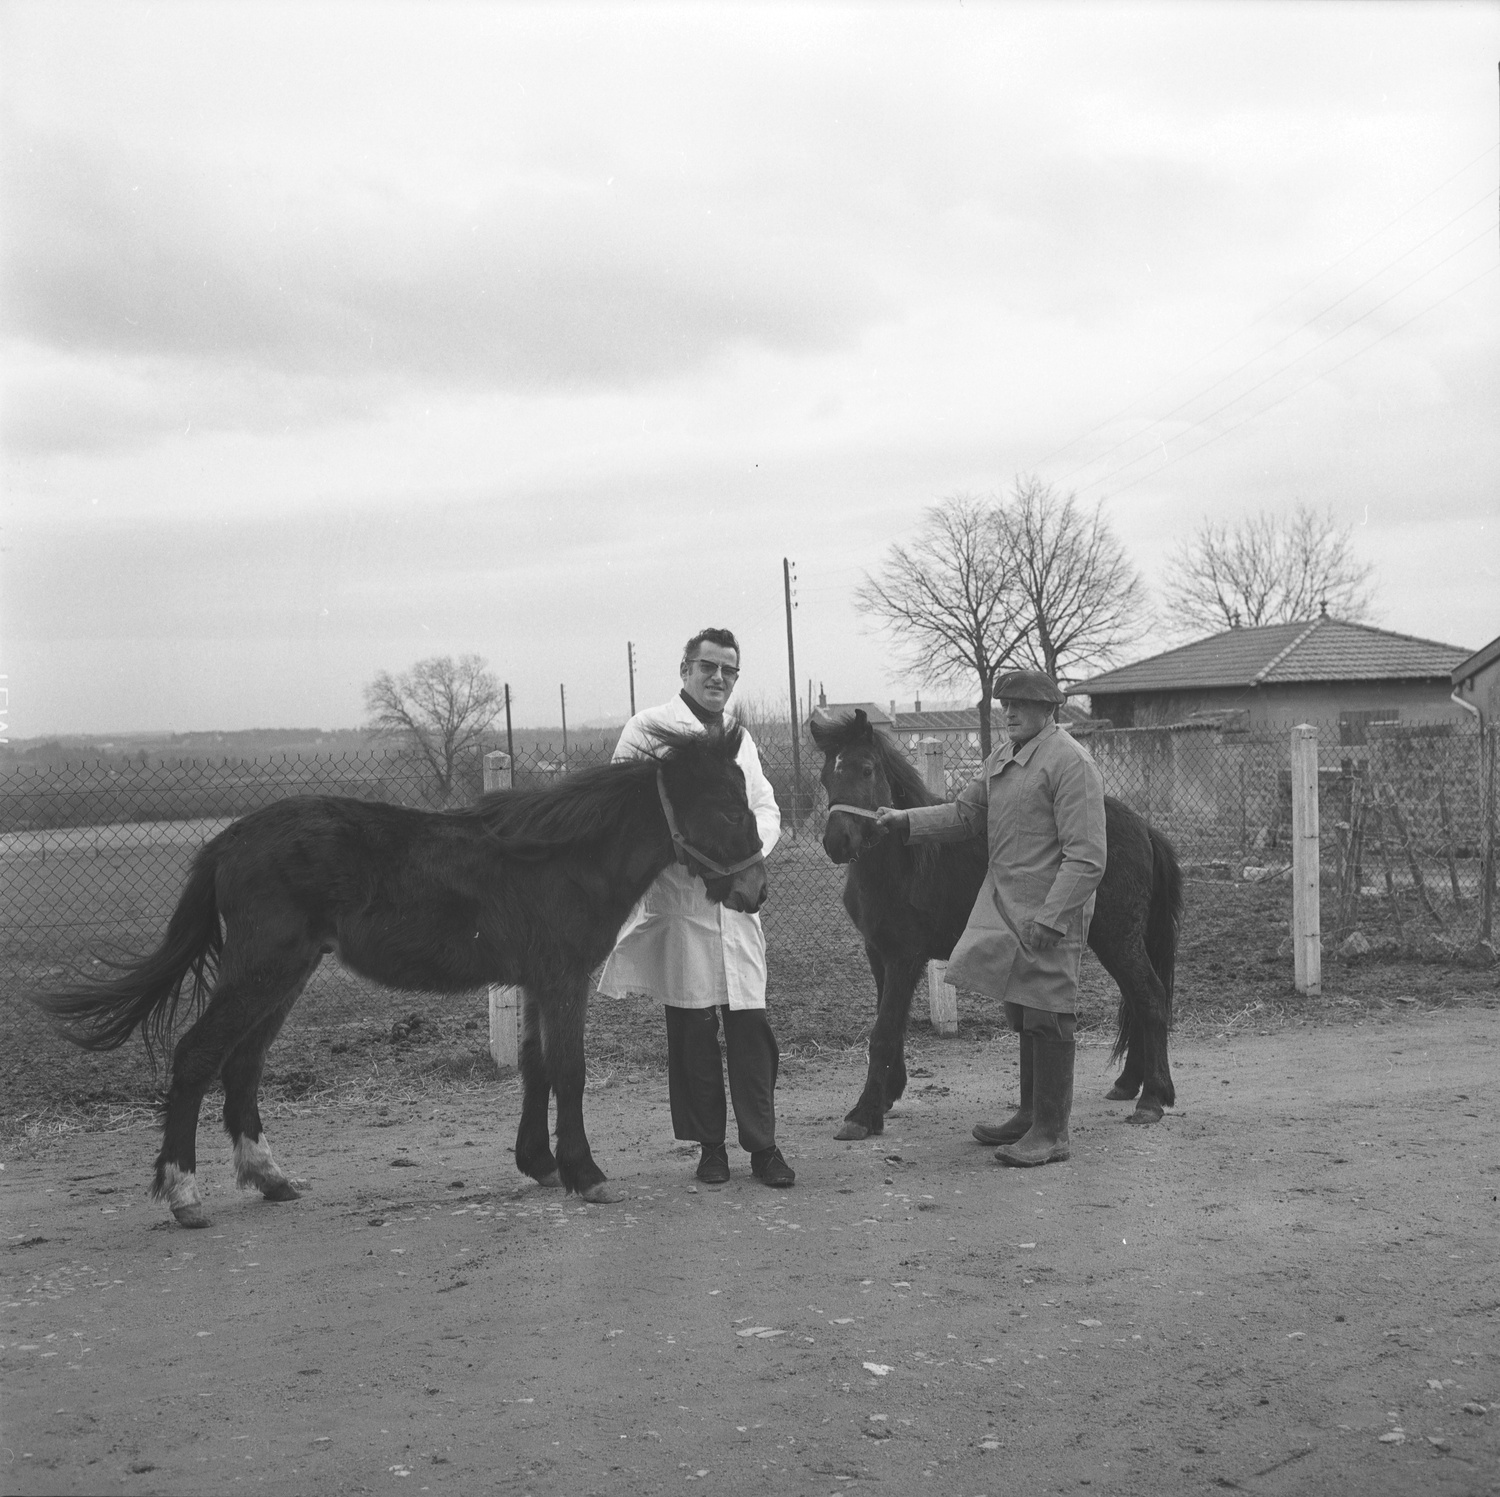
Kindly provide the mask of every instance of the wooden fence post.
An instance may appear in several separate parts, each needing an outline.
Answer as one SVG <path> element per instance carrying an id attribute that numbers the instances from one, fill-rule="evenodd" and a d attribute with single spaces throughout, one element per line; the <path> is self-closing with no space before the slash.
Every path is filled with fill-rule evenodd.
<path id="1" fill-rule="evenodd" d="M 947 962 L 933 959 L 927 963 L 927 975 L 930 1019 L 934 1032 L 941 1035 L 955 1035 L 958 1031 L 956 989 L 946 981 Z M 928 791 L 947 800 L 945 749 L 943 741 L 937 738 L 926 738 L 919 742 L 920 766 Z"/>
<path id="2" fill-rule="evenodd" d="M 1292 838 L 1293 842 L 1293 912 L 1294 982 L 1298 991 L 1315 996 L 1321 993 L 1320 871 L 1317 728 L 1307 723 L 1292 728 L 1291 743 Z"/>
<path id="3" fill-rule="evenodd" d="M 497 1066 L 512 1069 L 518 1066 L 519 1035 L 518 1008 L 521 989 L 506 985 L 491 985 L 488 990 L 490 1052 Z M 512 758 L 502 750 L 485 753 L 483 764 L 483 786 L 486 793 L 513 788 Z"/>

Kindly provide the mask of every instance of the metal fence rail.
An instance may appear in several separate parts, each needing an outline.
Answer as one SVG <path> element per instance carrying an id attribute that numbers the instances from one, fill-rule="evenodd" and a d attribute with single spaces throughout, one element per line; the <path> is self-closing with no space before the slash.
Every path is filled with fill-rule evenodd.
<path id="1" fill-rule="evenodd" d="M 468 803 L 482 788 L 482 759 L 477 754 L 446 795 L 409 756 L 374 750 L 319 758 L 275 755 L 249 760 L 111 760 L 0 767 L 0 954 L 10 981 L 29 985 L 56 979 L 94 950 L 146 950 L 159 939 L 196 849 L 235 817 L 288 795 L 337 794 L 421 807 Z M 1496 736 L 1461 722 L 1367 726 L 1355 735 L 1336 724 L 1318 725 L 1323 934 L 1330 947 L 1358 934 L 1365 943 L 1423 950 L 1461 948 L 1490 937 L 1494 888 Z M 1191 878 L 1266 879 L 1290 874 L 1291 789 L 1287 736 L 1213 726 L 1100 731 L 1084 739 L 1112 792 L 1171 836 Z M 761 758 L 783 811 L 784 835 L 768 861 L 773 896 L 764 912 L 772 993 L 835 983 L 853 993 L 872 994 L 862 949 L 839 900 L 843 876 L 820 848 L 826 809 L 812 754 L 795 775 L 789 737 L 770 724 L 760 731 Z M 512 777 L 517 786 L 547 784 L 607 756 L 607 750 L 542 747 L 517 755 Z M 978 769 L 977 751 L 965 742 L 944 753 L 949 794 L 956 794 Z"/>

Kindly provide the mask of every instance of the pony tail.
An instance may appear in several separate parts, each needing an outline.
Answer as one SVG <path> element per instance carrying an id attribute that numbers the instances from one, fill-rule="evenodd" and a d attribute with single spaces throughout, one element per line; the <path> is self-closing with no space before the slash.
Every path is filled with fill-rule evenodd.
<path id="1" fill-rule="evenodd" d="M 140 1027 L 149 1058 L 155 1063 L 157 1049 L 166 1049 L 186 987 L 192 1011 L 199 1011 L 214 979 L 224 941 L 215 900 L 216 851 L 212 843 L 199 853 L 161 945 L 144 959 L 108 963 L 122 974 L 112 979 L 60 991 L 28 995 L 56 1031 L 84 1050 L 99 1051 L 117 1049 Z"/>

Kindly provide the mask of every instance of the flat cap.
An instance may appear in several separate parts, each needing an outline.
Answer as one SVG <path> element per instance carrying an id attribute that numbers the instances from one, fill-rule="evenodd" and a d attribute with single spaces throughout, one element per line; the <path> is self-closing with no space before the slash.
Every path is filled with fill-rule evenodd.
<path id="1" fill-rule="evenodd" d="M 1054 681 L 1043 672 L 1031 670 L 1013 670 L 1002 675 L 994 682 L 993 697 L 1021 701 L 1036 701 L 1051 704 L 1062 704 L 1067 700 Z"/>

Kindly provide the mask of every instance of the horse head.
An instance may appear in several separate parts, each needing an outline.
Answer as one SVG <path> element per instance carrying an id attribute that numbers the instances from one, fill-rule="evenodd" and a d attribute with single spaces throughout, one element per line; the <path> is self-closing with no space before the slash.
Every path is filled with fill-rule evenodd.
<path id="1" fill-rule="evenodd" d="M 876 830 L 873 821 L 856 813 L 898 804 L 887 769 L 885 749 L 863 709 L 855 709 L 852 716 L 813 718 L 808 725 L 815 743 L 825 756 L 820 778 L 828 796 L 830 811 L 823 839 L 824 850 L 835 863 L 844 864 L 855 860 L 884 836 Z M 856 808 L 842 811 L 841 806 Z"/>
<path id="2" fill-rule="evenodd" d="M 659 792 L 677 860 L 703 881 L 708 899 L 740 912 L 755 913 L 764 903 L 768 888 L 757 822 L 747 800 L 745 776 L 736 760 L 742 741 L 741 729 L 733 725 L 721 732 L 655 734 Z"/>

